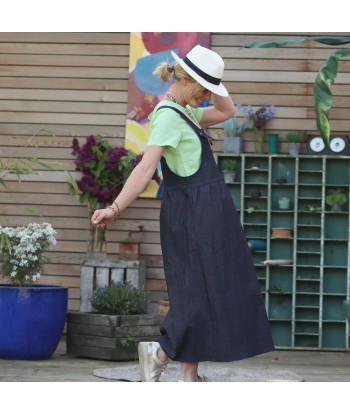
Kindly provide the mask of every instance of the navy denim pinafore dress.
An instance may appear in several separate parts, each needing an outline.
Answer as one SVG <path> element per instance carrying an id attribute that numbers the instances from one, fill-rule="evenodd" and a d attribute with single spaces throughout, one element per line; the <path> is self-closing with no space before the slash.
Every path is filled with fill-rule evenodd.
<path id="1" fill-rule="evenodd" d="M 172 108 L 196 131 L 202 147 L 202 158 L 199 170 L 191 176 L 185 177 L 178 176 L 169 169 L 164 158 L 161 159 L 164 187 L 160 218 L 161 243 L 170 308 L 161 326 L 161 336 L 157 339 L 168 356 L 174 361 L 189 362 L 212 361 L 223 362 L 243 359 L 274 350 L 272 338 L 260 288 L 257 279 L 251 256 L 240 221 L 230 194 L 214 159 L 206 133 L 199 128 L 180 111 L 173 107 L 163 106 L 158 109 Z"/>

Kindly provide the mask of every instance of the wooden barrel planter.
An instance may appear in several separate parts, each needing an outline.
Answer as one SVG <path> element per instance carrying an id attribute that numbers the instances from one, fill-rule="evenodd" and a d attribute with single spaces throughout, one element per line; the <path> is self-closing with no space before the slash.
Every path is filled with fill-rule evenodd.
<path id="1" fill-rule="evenodd" d="M 83 312 L 69 312 L 67 315 L 67 354 L 73 356 L 118 361 L 137 360 L 137 346 L 140 341 L 154 341 L 160 334 L 160 326 L 164 316 L 160 315 L 111 315 Z"/>

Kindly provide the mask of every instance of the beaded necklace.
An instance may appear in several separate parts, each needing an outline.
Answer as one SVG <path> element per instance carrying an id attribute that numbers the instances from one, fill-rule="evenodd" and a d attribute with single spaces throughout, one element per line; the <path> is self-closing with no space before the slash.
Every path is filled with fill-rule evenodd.
<path id="1" fill-rule="evenodd" d="M 186 114 L 191 120 L 192 121 L 200 128 L 201 128 L 197 120 L 193 115 L 190 109 L 187 106 L 183 108 L 185 109 Z M 166 96 L 169 100 L 179 105 L 176 99 L 169 93 L 167 93 Z"/>

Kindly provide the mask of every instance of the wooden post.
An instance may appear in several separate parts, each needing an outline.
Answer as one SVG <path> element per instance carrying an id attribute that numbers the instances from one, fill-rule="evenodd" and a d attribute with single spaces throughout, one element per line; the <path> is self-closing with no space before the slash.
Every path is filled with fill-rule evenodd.
<path id="1" fill-rule="evenodd" d="M 81 266 L 80 287 L 80 291 L 81 295 L 80 302 L 80 311 L 85 312 L 90 312 L 92 309 L 90 302 L 90 299 L 93 294 L 93 284 L 94 268 L 86 266 Z"/>

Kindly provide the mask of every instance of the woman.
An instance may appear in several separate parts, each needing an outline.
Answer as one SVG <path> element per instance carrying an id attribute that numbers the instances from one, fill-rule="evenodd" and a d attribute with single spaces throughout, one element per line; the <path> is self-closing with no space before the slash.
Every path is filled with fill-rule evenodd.
<path id="1" fill-rule="evenodd" d="M 203 129 L 222 122 L 233 116 L 236 111 L 234 104 L 221 80 L 225 64 L 217 53 L 197 45 L 182 60 L 174 52 L 175 66 L 163 63 L 154 72 L 164 81 L 169 81 L 172 76 L 175 82 L 164 100 L 157 105 L 150 117 L 150 131 L 148 144 L 142 160 L 132 173 L 114 203 L 108 208 L 96 211 L 92 218 L 93 225 L 101 227 L 117 218 L 120 213 L 135 200 L 151 180 L 159 161 L 161 161 L 164 184 L 164 193 L 160 217 L 161 243 L 170 307 L 161 327 L 161 336 L 154 342 L 143 342 L 139 344 L 139 360 L 142 381 L 158 381 L 169 359 L 181 362 L 182 381 L 202 381 L 197 372 L 200 361 L 235 361 L 274 350 L 263 301 L 242 227 L 230 195 L 215 162 L 210 146 L 209 138 Z M 201 101 L 212 99 L 213 106 L 200 108 Z"/>

